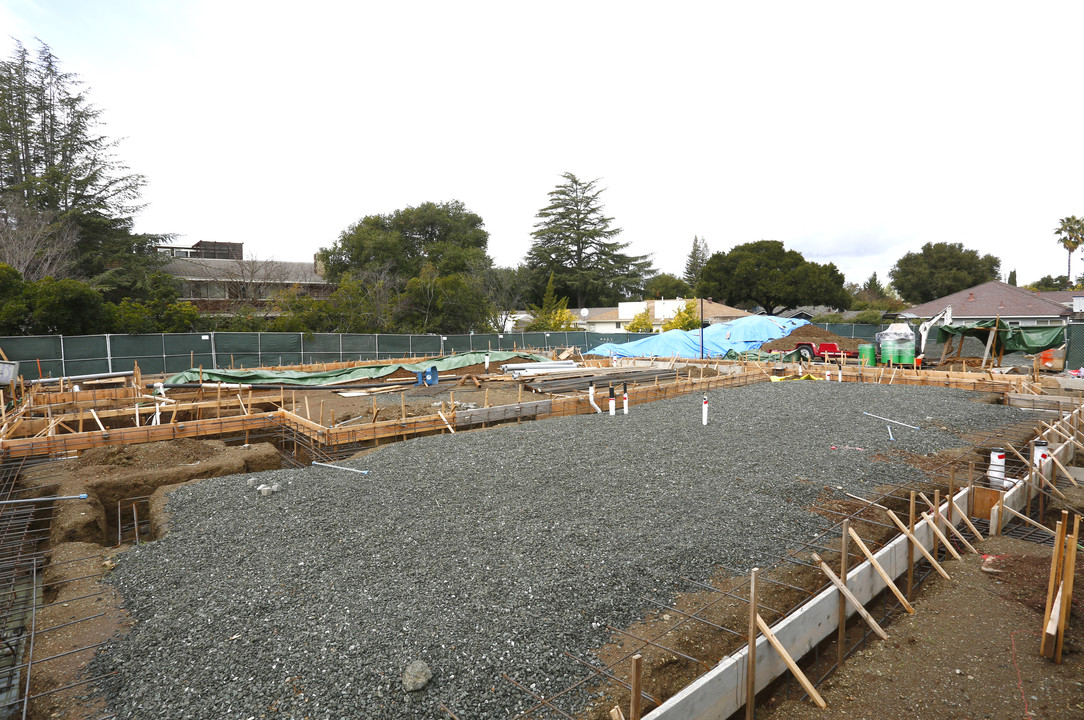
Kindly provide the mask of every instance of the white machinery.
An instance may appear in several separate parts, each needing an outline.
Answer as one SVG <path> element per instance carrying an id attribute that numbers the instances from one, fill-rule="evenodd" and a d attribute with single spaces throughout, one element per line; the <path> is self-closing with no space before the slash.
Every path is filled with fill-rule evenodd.
<path id="1" fill-rule="evenodd" d="M 938 324 L 949 325 L 952 321 L 952 306 L 947 306 L 946 308 L 935 315 L 927 321 L 921 324 L 918 331 L 916 354 L 916 358 L 924 358 L 924 352 L 930 330 Z"/>

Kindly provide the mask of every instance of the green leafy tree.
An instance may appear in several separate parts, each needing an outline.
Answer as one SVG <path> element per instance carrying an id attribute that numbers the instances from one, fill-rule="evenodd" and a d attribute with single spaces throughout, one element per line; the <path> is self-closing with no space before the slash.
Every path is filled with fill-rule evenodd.
<path id="1" fill-rule="evenodd" d="M 850 321 L 857 324 L 879 324 L 881 321 L 883 316 L 882 312 L 876 309 L 866 309 L 857 313 Z"/>
<path id="2" fill-rule="evenodd" d="M 650 333 L 654 331 L 653 324 L 650 317 L 649 311 L 646 307 L 643 311 L 635 315 L 629 323 L 627 323 L 624 329 L 628 332 L 641 333 Z"/>
<path id="3" fill-rule="evenodd" d="M 527 256 L 526 264 L 538 279 L 553 274 L 559 293 L 576 299 L 578 307 L 608 304 L 640 292 L 644 278 L 651 268 L 648 256 L 634 256 L 624 253 L 629 244 L 615 241 L 621 230 L 611 226 L 613 218 L 606 216 L 600 198 L 602 191 L 595 180 L 584 182 L 571 173 L 563 173 L 564 181 L 549 193 L 550 203 L 537 213 L 538 221 L 532 234 L 534 240 Z"/>
<path id="4" fill-rule="evenodd" d="M 844 287 L 844 278 L 833 263 L 824 265 L 805 260 L 799 252 L 786 250 L 782 242 L 762 240 L 737 246 L 727 253 L 715 253 L 704 266 L 696 293 L 701 297 L 711 297 L 734 306 L 759 306 L 772 315 L 805 304 L 820 304 L 843 309 L 849 308 L 851 299 Z"/>
<path id="5" fill-rule="evenodd" d="M 530 305 L 527 310 L 533 315 L 532 320 L 526 325 L 525 329 L 532 332 L 570 330 L 576 329 L 574 317 L 567 307 L 568 297 L 556 297 L 553 272 L 551 274 L 545 290 L 542 306 Z"/>
<path id="6" fill-rule="evenodd" d="M 890 272 L 893 286 L 902 298 L 911 304 L 921 304 L 979 284 L 1000 278 L 1000 259 L 990 254 L 980 256 L 978 251 L 967 249 L 960 243 L 927 243 L 922 246 L 921 251 L 908 253 L 898 260 Z"/>
<path id="7" fill-rule="evenodd" d="M 1029 289 L 1041 292 L 1070 290 L 1068 278 L 1065 276 L 1052 276 L 1048 275 L 1041 278 L 1041 279 L 1027 286 Z"/>
<path id="8" fill-rule="evenodd" d="M 492 264 L 487 255 L 488 234 L 480 216 L 466 208 L 462 202 L 454 200 L 441 203 L 426 202 L 416 207 L 407 207 L 386 215 L 366 216 L 343 232 L 331 248 L 322 249 L 318 254 L 330 279 L 337 280 L 346 272 L 364 270 L 385 269 L 404 281 L 419 276 L 424 266 L 431 265 L 437 269 L 438 275 L 464 273 L 479 266 Z"/>
<path id="9" fill-rule="evenodd" d="M 7 335 L 15 335 L 22 334 L 29 311 L 25 295 L 25 284 L 20 273 L 9 265 L 0 263 L 0 334 Z"/>
<path id="10" fill-rule="evenodd" d="M 1069 216 L 1059 220 L 1059 225 L 1054 232 L 1060 245 L 1067 250 L 1067 273 L 1066 278 L 1072 277 L 1071 270 L 1071 261 L 1072 253 L 1084 243 L 1084 221 L 1074 216 Z"/>
<path id="11" fill-rule="evenodd" d="M 701 326 L 695 303 L 693 300 L 688 300 L 683 308 L 682 308 L 671 318 L 663 323 L 661 328 L 664 332 L 675 329 L 687 331 L 697 329 Z"/>
<path id="12" fill-rule="evenodd" d="M 486 299 L 489 314 L 485 321 L 488 329 L 498 332 L 503 332 L 516 312 L 526 307 L 529 275 L 525 267 L 484 267 L 473 270 L 472 275 L 480 279 L 482 291 Z"/>
<path id="13" fill-rule="evenodd" d="M 683 278 L 690 287 L 695 287 L 699 281 L 701 272 L 709 257 L 709 250 L 706 241 L 694 235 L 693 244 L 686 262 Z"/>
<path id="14" fill-rule="evenodd" d="M 1014 268 L 1008 275 L 1006 282 L 1010 285 L 1017 286 L 1017 274 Z"/>
<path id="15" fill-rule="evenodd" d="M 418 276 L 408 281 L 402 297 L 401 310 L 401 321 L 409 331 L 421 333 L 439 332 L 444 333 L 463 333 L 488 327 L 487 318 L 490 314 L 485 297 L 479 283 L 463 274 L 440 275 L 436 266 L 426 265 Z"/>
<path id="16" fill-rule="evenodd" d="M 668 273 L 659 273 L 646 280 L 643 287 L 643 295 L 645 299 L 658 299 L 686 297 L 691 293 L 691 287 L 682 279 Z"/>
<path id="17" fill-rule="evenodd" d="M 834 323 L 843 323 L 844 321 L 842 314 L 838 313 L 822 313 L 811 318 L 811 322 L 815 324 Z"/>
<path id="18" fill-rule="evenodd" d="M 100 294 L 89 286 L 73 279 L 56 280 L 48 277 L 26 285 L 25 295 L 29 312 L 25 332 L 32 335 L 47 334 L 80 335 L 101 333 L 109 329 L 109 316 Z"/>

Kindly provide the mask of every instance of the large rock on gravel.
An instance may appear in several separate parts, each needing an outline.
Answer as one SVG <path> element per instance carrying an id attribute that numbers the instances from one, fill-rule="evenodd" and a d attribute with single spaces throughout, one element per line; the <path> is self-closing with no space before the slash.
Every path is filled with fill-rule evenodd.
<path id="1" fill-rule="evenodd" d="M 403 674 L 402 682 L 405 690 L 409 692 L 413 692 L 423 689 L 428 683 L 432 677 L 432 673 L 425 661 L 415 660 L 409 664 Z"/>

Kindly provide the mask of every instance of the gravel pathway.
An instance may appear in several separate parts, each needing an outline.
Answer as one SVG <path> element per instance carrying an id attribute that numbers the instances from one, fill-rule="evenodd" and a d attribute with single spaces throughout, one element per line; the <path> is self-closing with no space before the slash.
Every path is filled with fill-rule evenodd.
<path id="1" fill-rule="evenodd" d="M 136 623 L 130 635 L 99 654 L 96 670 L 117 672 L 109 687 L 111 708 L 122 718 L 447 718 L 437 705 L 443 702 L 462 719 L 507 718 L 530 703 L 530 697 L 500 677 L 503 673 L 549 696 L 583 675 L 562 649 L 583 656 L 609 639 L 603 623 L 624 627 L 641 616 L 640 594 L 669 600 L 678 575 L 707 580 L 718 562 L 741 568 L 767 563 L 786 548 L 768 529 L 787 528 L 791 542 L 809 538 L 824 522 L 805 509 L 827 484 L 860 493 L 885 482 L 900 483 L 917 476 L 908 465 L 869 461 L 869 455 L 898 448 L 924 454 L 962 444 L 955 432 L 981 431 L 1032 417 L 1024 411 L 978 403 L 971 392 L 822 382 L 771 383 L 710 393 L 711 424 L 702 427 L 699 394 L 635 407 L 629 416 L 577 416 L 507 426 L 487 431 L 427 437 L 391 445 L 350 465 L 371 470 L 368 476 L 319 467 L 257 474 L 258 482 L 280 481 L 284 491 L 260 498 L 241 475 L 207 480 L 175 491 L 169 504 L 174 530 L 166 539 L 125 552 L 110 579 L 123 593 Z M 424 691 L 404 692 L 401 674 L 412 660 L 425 660 L 434 676 Z M 864 415 L 863 410 L 921 427 L 918 431 L 894 426 L 892 443 L 884 423 Z"/>

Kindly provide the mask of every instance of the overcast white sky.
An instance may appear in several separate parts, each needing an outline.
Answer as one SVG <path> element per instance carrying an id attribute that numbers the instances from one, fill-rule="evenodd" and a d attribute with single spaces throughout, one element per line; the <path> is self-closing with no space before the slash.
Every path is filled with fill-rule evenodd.
<path id="1" fill-rule="evenodd" d="M 926 242 L 957 242 L 1001 258 L 1004 273 L 1017 268 L 1020 284 L 1065 272 L 1066 254 L 1052 235 L 1060 217 L 1084 214 L 1084 101 L 1080 39 L 1084 2 L 923 2 L 544 2 L 232 2 L 228 0 L 5 0 L 0 7 L 0 51 L 10 56 L 10 35 L 32 46 L 36 36 L 50 45 L 65 69 L 82 75 L 127 165 L 148 178 L 138 231 L 178 233 L 181 241 L 244 241 L 247 254 L 305 261 L 358 218 L 428 201 L 460 200 L 486 220 L 491 254 L 501 266 L 519 263 L 528 249 L 536 213 L 564 171 L 602 180 L 606 208 L 634 253 L 651 253 L 659 270 L 681 274 L 694 234 L 706 238 L 712 252 L 759 239 L 780 240 L 813 261 L 834 263 L 855 283 L 876 271 L 883 280 L 896 259 Z M 1084 271 L 1084 255 L 1075 254 L 1073 275 Z"/>

